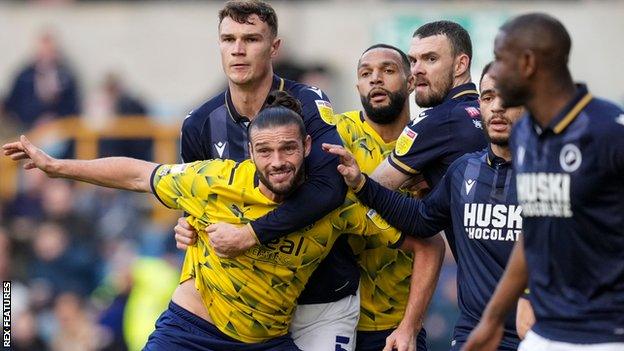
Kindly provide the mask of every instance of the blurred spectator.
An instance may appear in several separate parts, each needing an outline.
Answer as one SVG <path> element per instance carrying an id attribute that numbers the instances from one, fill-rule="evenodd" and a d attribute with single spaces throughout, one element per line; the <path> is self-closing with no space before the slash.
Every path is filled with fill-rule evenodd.
<path id="1" fill-rule="evenodd" d="M 38 229 L 32 247 L 34 255 L 30 265 L 30 279 L 40 279 L 44 288 L 48 286 L 53 294 L 66 291 L 72 291 L 86 297 L 93 289 L 97 281 L 97 268 L 89 252 L 79 245 L 74 244 L 70 246 L 71 240 L 66 229 L 60 225 L 52 222 L 43 222 Z"/>
<path id="2" fill-rule="evenodd" d="M 34 60 L 18 73 L 11 90 L 4 105 L 6 112 L 19 122 L 23 130 L 28 130 L 36 124 L 55 118 L 80 114 L 80 108 L 79 95 L 76 80 L 65 59 L 60 52 L 56 39 L 51 31 L 44 31 L 38 39 Z"/>
<path id="3" fill-rule="evenodd" d="M 93 95 L 88 100 L 86 107 L 86 120 L 90 127 L 97 129 L 105 127 L 113 118 L 128 116 L 144 116 L 148 113 L 145 103 L 127 90 L 119 75 L 113 72 L 108 72 L 100 89 Z M 148 160 L 152 159 L 151 149 L 152 145 L 151 141 L 138 139 L 136 140 L 104 140 L 100 142 L 100 157 L 113 156 L 125 156 Z"/>
<path id="4" fill-rule="evenodd" d="M 40 351 L 46 351 L 48 348 L 43 339 L 39 336 L 38 326 L 35 314 L 32 311 L 28 310 L 14 317 L 11 331 L 12 337 L 12 346 L 11 350 L 18 351 L 31 351 L 35 350 Z"/>
<path id="5" fill-rule="evenodd" d="M 94 324 L 86 310 L 80 297 L 72 293 L 64 293 L 57 297 L 54 307 L 54 314 L 57 324 L 57 330 L 53 338 L 51 345 L 51 349 L 57 351 L 88 351 L 100 349 L 102 338 L 97 326 Z"/>

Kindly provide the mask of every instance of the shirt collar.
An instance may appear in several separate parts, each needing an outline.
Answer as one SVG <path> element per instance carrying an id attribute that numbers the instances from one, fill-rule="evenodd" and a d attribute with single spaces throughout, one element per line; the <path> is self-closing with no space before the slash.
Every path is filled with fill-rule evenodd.
<path id="1" fill-rule="evenodd" d="M 587 86 L 584 84 L 577 84 L 577 91 L 573 98 L 568 103 L 556 116 L 547 127 L 543 130 L 535 120 L 532 115 L 530 115 L 534 128 L 540 135 L 549 130 L 556 134 L 558 134 L 562 132 L 570 125 L 593 98 L 592 94 L 588 92 Z"/>
<path id="2" fill-rule="evenodd" d="M 509 166 L 511 165 L 511 161 L 507 161 L 503 158 L 496 155 L 494 153 L 492 150 L 491 145 L 488 145 L 487 150 L 487 157 L 486 155 L 488 165 L 492 167 L 500 166 Z"/>
<path id="3" fill-rule="evenodd" d="M 452 99 L 454 99 L 467 95 L 479 95 L 475 84 L 471 82 L 472 83 L 468 83 L 460 85 L 451 89 L 444 99 L 444 103 Z"/>
<path id="4" fill-rule="evenodd" d="M 240 115 L 234 106 L 231 97 L 229 86 L 225 93 L 225 101 L 227 110 L 229 115 L 236 123 L 245 122 L 249 122 L 250 118 L 246 116 Z M 282 91 L 284 88 L 284 79 L 273 74 L 273 78 L 272 85 L 270 91 L 278 90 Z M 263 107 L 263 109 L 266 104 L 266 98 Z"/>

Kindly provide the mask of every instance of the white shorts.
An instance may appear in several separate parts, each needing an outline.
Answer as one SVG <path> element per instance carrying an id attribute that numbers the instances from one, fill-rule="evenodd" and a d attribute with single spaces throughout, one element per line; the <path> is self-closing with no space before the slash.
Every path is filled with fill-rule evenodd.
<path id="1" fill-rule="evenodd" d="M 577 344 L 555 341 L 550 340 L 543 337 L 530 330 L 523 341 L 519 345 L 518 351 L 620 351 L 624 350 L 624 343 L 611 343 L 589 344 Z"/>
<path id="2" fill-rule="evenodd" d="M 354 350 L 356 331 L 359 318 L 360 306 L 360 296 L 358 287 L 356 295 L 351 295 L 333 303 L 298 305 L 294 314 L 290 329 L 291 334 L 297 346 L 304 351 L 350 351 Z"/>

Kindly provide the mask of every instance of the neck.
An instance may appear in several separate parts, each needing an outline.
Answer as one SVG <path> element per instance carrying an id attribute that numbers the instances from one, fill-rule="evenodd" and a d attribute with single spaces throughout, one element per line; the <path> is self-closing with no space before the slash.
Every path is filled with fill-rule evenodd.
<path id="1" fill-rule="evenodd" d="M 271 68 L 266 75 L 266 76 L 256 82 L 251 82 L 245 85 L 237 85 L 230 82 L 228 83 L 232 101 L 237 112 L 241 115 L 246 116 L 252 119 L 259 113 L 270 91 L 273 80 L 273 71 Z"/>
<path id="2" fill-rule="evenodd" d="M 453 88 L 454 88 L 461 85 L 466 84 L 471 82 L 471 78 L 470 75 L 461 75 L 463 76 L 456 77 L 453 82 Z"/>
<path id="3" fill-rule="evenodd" d="M 490 144 L 493 153 L 497 156 L 502 158 L 506 161 L 511 161 L 511 152 L 509 146 L 507 145 L 504 146 L 495 144 Z"/>
<path id="4" fill-rule="evenodd" d="M 541 80 L 546 82 L 537 88 L 525 105 L 533 117 L 542 128 L 546 128 L 552 121 L 563 109 L 570 101 L 576 93 L 576 88 L 570 76 L 560 80 L 555 79 Z"/>
<path id="5" fill-rule="evenodd" d="M 374 122 L 363 112 L 365 120 L 386 143 L 396 141 L 402 132 L 405 127 L 410 121 L 409 114 L 409 105 L 407 101 L 406 104 L 399 116 L 395 121 L 389 124 L 379 124 Z"/>
<path id="6" fill-rule="evenodd" d="M 259 187 L 260 192 L 268 199 L 274 202 L 275 203 L 282 203 L 285 197 L 284 195 L 280 195 L 275 193 L 265 186 L 264 183 L 260 182 Z"/>

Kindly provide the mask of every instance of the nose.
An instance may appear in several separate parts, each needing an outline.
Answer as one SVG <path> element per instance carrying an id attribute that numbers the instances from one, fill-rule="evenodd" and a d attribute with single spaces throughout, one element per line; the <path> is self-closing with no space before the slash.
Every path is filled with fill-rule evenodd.
<path id="1" fill-rule="evenodd" d="M 241 39 L 237 39 L 234 44 L 232 55 L 237 56 L 241 56 L 245 55 L 245 48 L 244 41 Z"/>
<path id="2" fill-rule="evenodd" d="M 503 106 L 503 101 L 500 96 L 496 96 L 493 101 L 491 105 L 491 111 L 495 113 L 503 113 L 505 112 L 505 108 Z"/>
<path id="3" fill-rule="evenodd" d="M 419 60 L 412 62 L 410 66 L 410 70 L 412 74 L 412 75 L 416 76 L 418 74 L 424 75 L 425 73 L 424 68 L 422 64 L 420 64 L 420 60 Z"/>
<path id="4" fill-rule="evenodd" d="M 378 85 L 383 84 L 383 82 L 382 75 L 380 70 L 375 69 L 371 74 L 370 85 Z"/>

